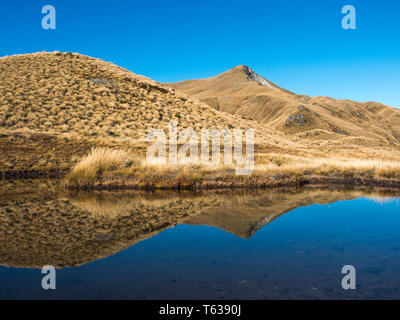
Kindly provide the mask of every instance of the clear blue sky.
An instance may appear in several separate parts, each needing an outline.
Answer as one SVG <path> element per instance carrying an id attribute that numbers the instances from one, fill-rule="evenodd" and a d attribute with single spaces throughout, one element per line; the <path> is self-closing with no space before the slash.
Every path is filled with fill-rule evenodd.
<path id="1" fill-rule="evenodd" d="M 248 1 L 224 0 L 179 0 L 157 1 L 116 0 L 110 1 L 78 0 L 0 0 L 0 56 L 22 53 L 56 50 L 78 52 L 113 62 L 136 73 L 148 76 L 158 81 L 171 82 L 187 79 L 213 76 L 237 65 L 245 64 L 275 83 L 292 91 L 313 96 L 322 95 L 366 101 L 379 101 L 400 108 L 400 1 L 392 0 L 371 1 L 367 0 L 273 0 Z M 57 29 L 48 31 L 41 29 L 41 7 L 48 4 L 54 5 L 57 11 Z M 348 3 L 357 9 L 357 30 L 342 30 L 341 25 L 341 8 Z"/>

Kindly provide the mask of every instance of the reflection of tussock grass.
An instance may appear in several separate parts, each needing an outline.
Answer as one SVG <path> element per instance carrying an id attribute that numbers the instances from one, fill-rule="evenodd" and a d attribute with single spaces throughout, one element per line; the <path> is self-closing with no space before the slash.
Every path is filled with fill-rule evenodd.
<path id="1" fill-rule="evenodd" d="M 311 203 L 324 204 L 340 200 L 346 200 L 366 197 L 380 203 L 386 203 L 395 200 L 400 194 L 391 189 L 361 188 L 352 188 L 340 189 L 324 187 L 309 187 L 300 189 L 292 188 L 279 188 L 267 190 L 237 191 L 231 192 L 205 191 L 198 193 L 163 191 L 150 192 L 138 191 L 117 191 L 73 192 L 69 193 L 67 199 L 75 206 L 95 216 L 109 216 L 113 217 L 126 216 L 139 211 L 144 217 L 149 209 L 154 212 L 163 211 L 166 207 L 177 211 L 184 211 L 200 213 L 205 208 L 216 208 L 238 210 L 260 210 L 264 212 L 274 211 L 278 213 L 285 208 L 288 199 L 299 206 Z"/>
<path id="2" fill-rule="evenodd" d="M 139 211 L 143 216 L 150 209 L 155 212 L 161 211 L 165 208 L 176 206 L 177 210 L 182 202 L 177 195 L 171 197 L 166 195 L 158 197 L 157 196 L 151 197 L 149 194 L 145 195 L 137 192 L 133 193 L 124 193 L 102 192 L 100 193 L 85 193 L 71 194 L 67 197 L 71 203 L 77 207 L 96 216 L 111 216 L 115 217 L 120 216 L 126 216 Z"/>
<path id="3" fill-rule="evenodd" d="M 128 200 L 111 201 L 108 199 L 94 198 L 89 199 L 75 199 L 71 200 L 72 204 L 90 213 L 95 216 L 120 216 L 129 215 L 133 210 L 133 208 L 139 208 L 141 205 L 141 201 L 134 200 L 126 201 Z"/>

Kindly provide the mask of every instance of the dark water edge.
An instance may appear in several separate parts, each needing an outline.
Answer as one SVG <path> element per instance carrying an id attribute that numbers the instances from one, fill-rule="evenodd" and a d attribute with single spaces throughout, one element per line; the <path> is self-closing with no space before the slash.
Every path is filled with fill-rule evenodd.
<path id="1" fill-rule="evenodd" d="M 299 299 L 400 299 L 400 234 L 399 195 L 394 190 L 363 188 L 338 189 L 330 186 L 311 188 L 232 192 L 168 193 L 123 192 L 61 193 L 56 180 L 27 181 L 23 183 L 7 181 L 1 184 L 0 211 L 0 299 Z M 48 291 L 41 289 L 41 267 L 47 264 L 57 267 L 57 290 Z M 341 286 L 343 265 L 354 265 L 357 273 L 357 290 L 343 290 Z"/>

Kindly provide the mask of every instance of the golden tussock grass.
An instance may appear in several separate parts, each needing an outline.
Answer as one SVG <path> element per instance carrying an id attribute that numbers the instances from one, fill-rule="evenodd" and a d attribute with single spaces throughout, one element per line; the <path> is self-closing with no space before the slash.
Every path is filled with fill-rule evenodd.
<path id="1" fill-rule="evenodd" d="M 270 164 L 262 164 L 256 166 L 256 172 L 271 172 L 292 175 L 314 175 L 331 176 L 352 177 L 377 178 L 400 179 L 400 161 L 375 159 L 340 158 L 336 157 L 324 158 L 317 158 L 313 159 L 302 157 L 292 157 L 290 158 L 278 157 L 279 161 L 277 161 L 275 156 Z"/>
<path id="2" fill-rule="evenodd" d="M 380 160 L 371 160 L 328 158 L 307 159 L 297 157 L 283 158 L 277 161 L 276 156 L 272 156 L 269 163 L 259 163 L 255 165 L 255 169 L 250 176 L 235 176 L 235 166 L 177 165 L 151 165 L 124 150 L 101 148 L 94 148 L 88 155 L 78 162 L 66 179 L 68 186 L 74 188 L 90 188 L 100 185 L 127 185 L 139 187 L 148 186 L 155 188 L 167 188 L 181 186 L 189 186 L 201 181 L 216 181 L 220 180 L 246 183 L 251 184 L 254 178 L 271 179 L 275 180 L 299 178 L 307 176 L 322 176 L 342 178 L 385 179 L 400 180 L 400 162 Z"/>
<path id="3" fill-rule="evenodd" d="M 131 156 L 126 151 L 118 149 L 97 148 L 93 148 L 90 153 L 77 163 L 69 175 L 68 180 L 69 184 L 74 185 L 92 185 L 96 182 L 96 178 L 106 173 L 116 171 L 127 167 L 132 164 Z"/>
<path id="4" fill-rule="evenodd" d="M 99 148 L 93 148 L 89 154 L 76 164 L 66 178 L 67 186 L 72 187 L 90 188 L 97 184 L 104 182 L 110 184 L 113 179 L 121 183 L 125 179 L 129 179 L 129 183 L 134 183 L 139 186 L 151 185 L 156 188 L 161 188 L 165 187 L 189 184 L 204 179 L 229 177 L 234 175 L 235 171 L 234 166 L 210 166 L 186 164 L 184 165 L 171 165 L 149 164 L 143 159 L 136 157 L 127 151 L 121 149 Z"/>

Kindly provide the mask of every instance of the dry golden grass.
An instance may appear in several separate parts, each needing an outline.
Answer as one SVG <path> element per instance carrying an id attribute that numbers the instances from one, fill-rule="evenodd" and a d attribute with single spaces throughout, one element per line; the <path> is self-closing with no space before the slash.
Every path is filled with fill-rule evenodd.
<path id="1" fill-rule="evenodd" d="M 134 181 L 139 186 L 152 184 L 156 187 L 160 188 L 182 184 L 192 183 L 198 181 L 207 176 L 220 177 L 226 177 L 234 175 L 235 169 L 231 166 L 174 165 L 148 164 L 144 159 L 140 159 L 124 150 L 105 148 L 93 148 L 90 153 L 75 165 L 67 177 L 67 186 L 75 188 L 90 188 L 97 184 L 104 182 L 108 182 L 114 178 L 127 178 Z"/>
<path id="2" fill-rule="evenodd" d="M 280 159 L 278 163 L 263 164 L 256 166 L 256 172 L 270 172 L 293 175 L 317 175 L 330 176 L 353 177 L 377 178 L 400 179 L 400 161 L 379 160 L 355 159 L 332 158 L 322 158 L 312 159 L 302 158 Z"/>
<path id="3" fill-rule="evenodd" d="M 92 185 L 96 182 L 96 178 L 100 176 L 104 173 L 113 172 L 132 165 L 132 161 L 130 155 L 126 151 L 117 149 L 93 148 L 90 153 L 79 162 L 75 166 L 69 175 L 68 181 L 73 185 Z"/>
<path id="4" fill-rule="evenodd" d="M 99 185 L 112 185 L 116 187 L 126 185 L 137 187 L 168 188 L 191 186 L 203 181 L 219 181 L 217 180 L 236 182 L 241 181 L 246 184 L 246 179 L 251 185 L 252 178 L 257 178 L 273 180 L 299 178 L 307 176 L 324 176 L 336 178 L 362 178 L 367 180 L 382 179 L 400 180 L 400 161 L 327 158 L 308 159 L 297 157 L 286 158 L 273 155 L 268 163 L 258 163 L 250 177 L 235 176 L 235 166 L 178 165 L 148 165 L 145 160 L 133 156 L 124 150 L 98 148 L 93 150 L 76 165 L 66 179 L 68 186 L 74 188 L 92 188 Z"/>

